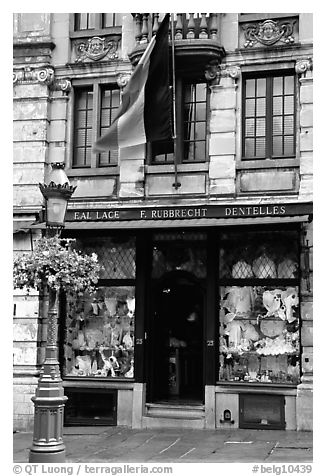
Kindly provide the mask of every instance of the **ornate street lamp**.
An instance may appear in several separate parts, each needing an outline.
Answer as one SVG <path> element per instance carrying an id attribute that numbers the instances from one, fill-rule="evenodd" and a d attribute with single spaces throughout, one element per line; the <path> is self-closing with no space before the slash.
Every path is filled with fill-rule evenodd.
<path id="1" fill-rule="evenodd" d="M 32 400 L 34 404 L 34 426 L 33 443 L 30 450 L 29 461 L 35 463 L 60 463 L 65 461 L 65 446 L 63 440 L 63 420 L 64 408 L 67 398 L 64 394 L 58 359 L 57 337 L 58 333 L 58 296 L 56 290 L 49 288 L 49 300 L 47 334 L 47 339 L 45 353 L 45 360 L 42 367 L 35 396 Z M 76 188 L 70 185 L 68 178 L 65 173 L 63 163 L 53 163 L 48 185 L 44 184 L 39 184 L 40 189 L 46 201 L 46 220 L 47 234 L 54 231 L 58 235 L 64 227 L 65 214 L 68 202 Z"/>

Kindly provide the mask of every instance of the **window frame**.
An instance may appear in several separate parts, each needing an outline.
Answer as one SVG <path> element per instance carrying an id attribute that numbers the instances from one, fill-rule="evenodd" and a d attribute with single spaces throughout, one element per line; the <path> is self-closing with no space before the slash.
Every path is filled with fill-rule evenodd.
<path id="1" fill-rule="evenodd" d="M 80 239 L 81 243 L 86 237 L 86 243 L 90 236 L 96 238 L 123 239 L 121 240 L 131 239 L 134 241 L 135 257 L 135 273 L 134 277 L 122 278 L 99 278 L 95 289 L 114 287 L 134 287 L 136 303 L 139 298 L 139 292 L 137 288 L 139 285 L 139 279 L 137 271 L 137 255 L 139 246 L 137 234 L 129 231 L 122 230 L 100 231 L 94 232 L 89 235 L 89 231 L 81 231 L 76 235 L 67 230 L 64 237 L 70 237 Z M 131 383 L 132 385 L 136 380 L 136 373 L 140 364 L 136 364 L 138 358 L 136 354 L 138 350 L 136 344 L 136 335 L 138 324 L 135 317 L 139 311 L 137 306 L 135 313 L 134 345 L 133 349 L 134 353 L 135 370 L 134 377 L 117 376 L 117 377 L 108 376 L 100 378 L 93 376 L 73 376 L 64 374 L 64 355 L 65 333 L 67 326 L 67 300 L 66 296 L 63 292 L 60 302 L 60 315 L 62 316 L 63 324 L 60 328 L 59 335 L 59 362 L 63 380 L 67 382 L 74 381 L 79 383 L 84 381 L 99 382 L 109 384 L 113 382 L 117 382 L 125 384 Z"/>
<path id="2" fill-rule="evenodd" d="M 70 15 L 70 38 L 77 38 L 95 36 L 100 36 L 106 34 L 121 35 L 122 31 L 122 25 L 113 26 L 107 27 L 103 27 L 102 19 L 101 17 L 105 13 L 97 13 L 97 15 L 95 23 L 97 28 L 91 29 L 76 30 L 76 16 L 79 13 L 75 13 Z"/>
<path id="3" fill-rule="evenodd" d="M 78 166 L 74 165 L 74 159 L 75 145 L 74 143 L 76 127 L 76 91 L 90 89 L 93 91 L 93 107 L 92 130 L 91 136 L 92 138 L 92 144 L 94 144 L 100 134 L 101 122 L 101 96 L 103 89 L 110 89 L 119 91 L 120 95 L 120 103 L 121 101 L 121 90 L 116 82 L 108 82 L 107 79 L 98 78 L 93 80 L 92 82 L 83 80 L 75 80 L 73 83 L 73 100 L 71 106 L 71 111 L 72 123 L 70 135 L 71 146 L 70 151 L 69 169 L 67 172 L 67 176 L 109 175 L 111 174 L 116 175 L 119 169 L 118 162 L 118 157 L 115 163 L 110 164 L 100 165 L 100 153 L 91 151 L 91 161 L 90 166 Z"/>
<path id="4" fill-rule="evenodd" d="M 272 166 L 284 166 L 293 165 L 297 157 L 298 148 L 297 141 L 297 103 L 298 99 L 297 96 L 298 92 L 296 76 L 294 68 L 278 69 L 247 72 L 243 72 L 242 82 L 241 105 L 241 160 L 240 167 L 252 163 L 265 167 L 266 162 Z M 273 108 L 272 104 L 273 98 L 273 87 L 272 82 L 274 77 L 293 77 L 294 90 L 293 95 L 293 154 L 272 156 L 273 146 Z M 261 79 L 266 79 L 266 108 L 265 131 L 266 148 L 265 157 L 251 156 L 253 157 L 246 157 L 245 152 L 245 125 L 246 99 L 245 82 L 249 79 Z M 254 119 L 258 118 L 255 114 Z M 285 117 L 283 112 L 282 117 Z"/>
<path id="5" fill-rule="evenodd" d="M 210 90 L 207 81 L 202 78 L 191 78 L 179 76 L 176 79 L 176 92 L 175 96 L 176 106 L 176 122 L 177 126 L 176 133 L 176 162 L 183 166 L 205 166 L 208 161 L 208 145 L 209 123 L 209 115 L 210 111 L 209 107 L 210 99 Z M 206 84 L 206 96 L 205 133 L 205 153 L 202 160 L 193 160 L 184 158 L 185 147 L 184 134 L 185 99 L 185 91 L 184 86 L 188 84 Z M 174 164 L 174 150 L 172 154 L 172 160 L 166 161 L 155 161 L 155 156 L 152 155 L 152 148 L 150 142 L 147 146 L 147 164 L 154 167 L 165 166 L 170 166 Z M 188 142 L 194 142 L 189 139 Z"/>

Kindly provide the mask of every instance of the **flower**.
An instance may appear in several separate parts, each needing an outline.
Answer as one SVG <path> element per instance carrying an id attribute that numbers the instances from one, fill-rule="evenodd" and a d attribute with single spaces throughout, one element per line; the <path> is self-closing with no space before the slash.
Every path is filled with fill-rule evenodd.
<path id="1" fill-rule="evenodd" d="M 98 280 L 101 267 L 98 263 L 96 252 L 91 255 L 84 254 L 72 248 L 71 244 L 72 240 L 65 240 L 57 237 L 49 238 L 44 237 L 37 240 L 34 251 L 18 255 L 14 260 L 14 270 L 13 275 L 15 288 L 33 288 L 40 289 L 43 284 L 47 284 L 51 289 L 68 291 L 80 293 L 86 292 L 93 293 Z"/>

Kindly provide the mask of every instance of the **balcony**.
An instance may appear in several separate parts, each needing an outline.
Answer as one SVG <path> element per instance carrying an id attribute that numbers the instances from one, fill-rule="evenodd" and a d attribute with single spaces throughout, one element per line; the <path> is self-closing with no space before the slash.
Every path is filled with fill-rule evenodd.
<path id="1" fill-rule="evenodd" d="M 195 70 L 204 72 L 206 65 L 213 61 L 219 64 L 225 55 L 225 50 L 220 44 L 220 14 L 214 13 L 178 13 L 174 15 L 174 30 L 175 48 L 176 68 L 184 74 L 190 73 Z M 137 64 L 146 47 L 152 36 L 156 34 L 163 15 L 158 13 L 133 13 L 135 28 L 135 47 L 129 56 L 130 60 L 133 65 Z M 170 40 L 171 38 L 171 28 L 170 30 Z"/>

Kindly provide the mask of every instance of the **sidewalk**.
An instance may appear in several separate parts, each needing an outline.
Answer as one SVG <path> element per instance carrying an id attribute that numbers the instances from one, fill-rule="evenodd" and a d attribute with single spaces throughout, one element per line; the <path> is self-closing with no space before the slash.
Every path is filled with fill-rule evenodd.
<path id="1" fill-rule="evenodd" d="M 151 463 L 155 462 L 186 463 L 278 463 L 286 462 L 309 463 L 313 461 L 313 434 L 309 432 L 283 431 L 274 430 L 189 430 L 167 429 L 133 430 L 122 427 L 65 427 L 64 432 L 64 440 L 66 447 L 66 463 L 93 463 L 134 462 Z M 29 449 L 32 443 L 32 433 L 17 433 L 13 435 L 14 449 L 13 461 L 17 463 L 24 463 L 28 462 Z"/>

